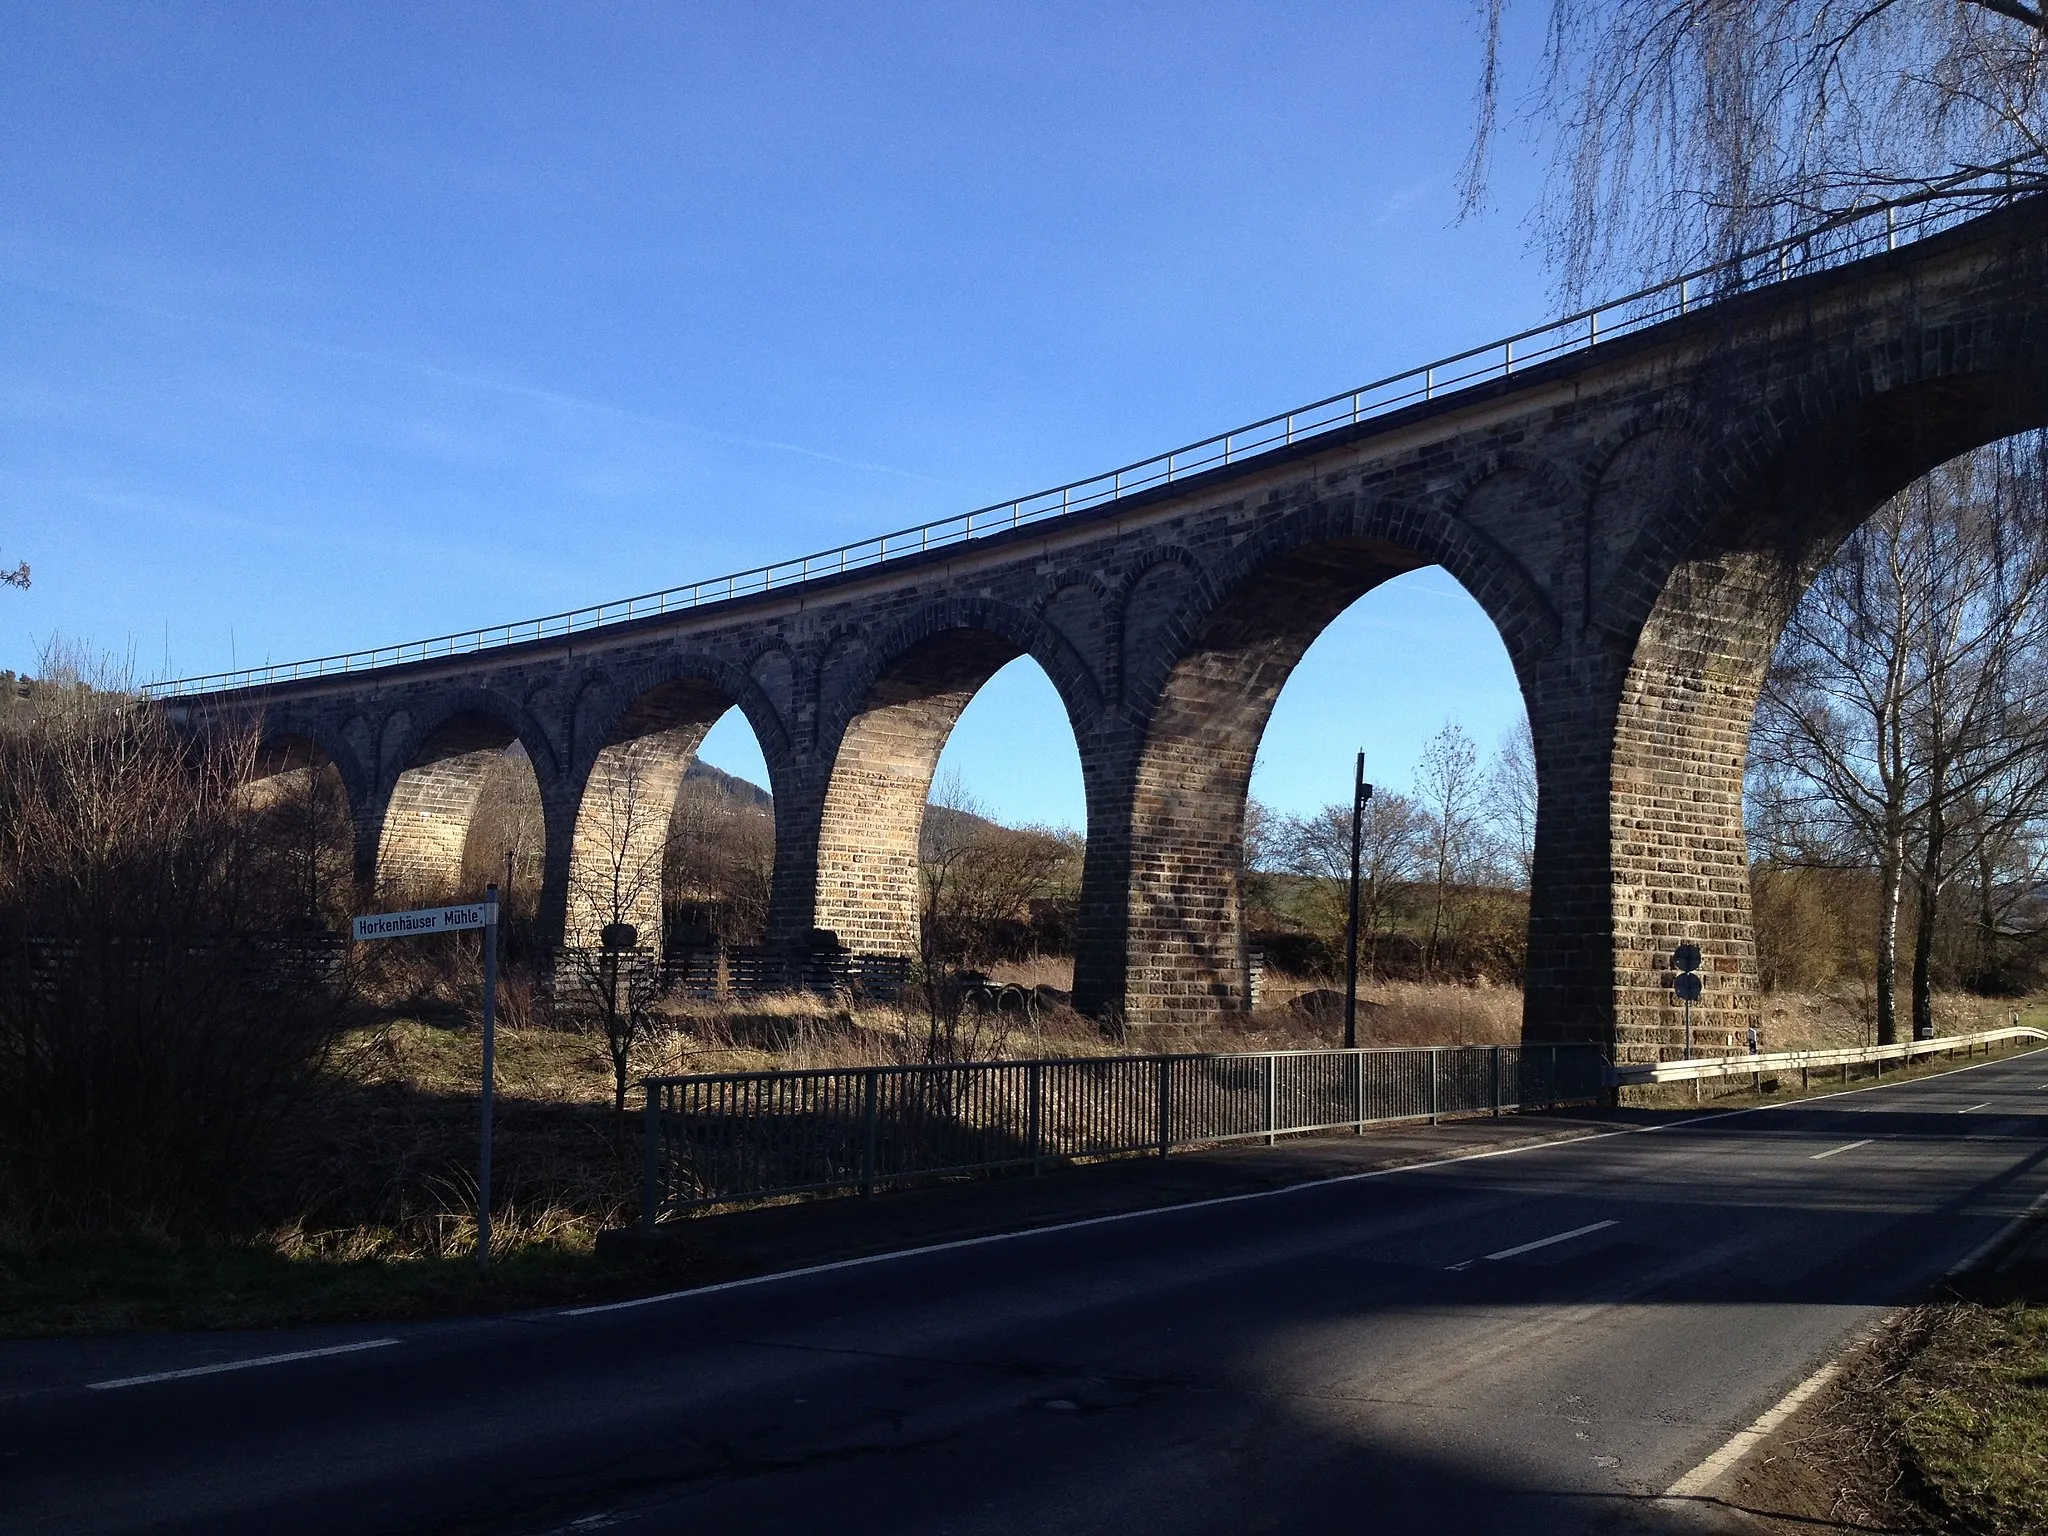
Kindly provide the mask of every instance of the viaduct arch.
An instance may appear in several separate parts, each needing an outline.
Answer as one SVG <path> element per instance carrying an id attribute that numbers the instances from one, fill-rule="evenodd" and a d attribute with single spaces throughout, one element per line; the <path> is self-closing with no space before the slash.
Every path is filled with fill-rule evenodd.
<path id="1" fill-rule="evenodd" d="M 1063 694 L 1083 766 L 1088 818 L 1076 1004 L 1137 1029 L 1198 1019 L 1244 1002 L 1237 882 L 1250 758 L 1280 684 L 1313 636 L 1352 599 L 1404 570 L 1440 563 L 1474 595 L 1501 631 L 1529 712 L 1539 786 L 1524 1037 L 1600 1041 L 1629 1057 L 1667 1050 L 1676 1031 L 1665 962 L 1679 938 L 1700 942 L 1715 978 L 1707 1004 L 1735 1025 L 1757 1013 L 1741 813 L 1742 764 L 1764 663 L 1802 588 L 1847 531 L 1903 484 L 1962 450 L 2048 422 L 2048 203 L 2034 198 L 1868 258 L 1762 287 L 1535 365 L 1123 492 L 1092 507 L 850 569 L 841 566 L 689 608 L 461 655 L 237 688 L 180 687 L 168 706 L 189 717 L 271 718 L 324 743 L 349 780 L 364 874 L 447 868 L 480 755 L 524 743 L 549 814 L 548 884 L 554 936 L 579 934 L 568 894 L 617 825 L 601 811 L 625 778 L 667 796 L 716 711 L 744 708 L 771 766 L 778 842 L 770 937 L 790 945 L 816 925 L 887 953 L 913 942 L 915 829 L 939 746 L 968 697 L 1001 664 L 1028 650 Z"/>

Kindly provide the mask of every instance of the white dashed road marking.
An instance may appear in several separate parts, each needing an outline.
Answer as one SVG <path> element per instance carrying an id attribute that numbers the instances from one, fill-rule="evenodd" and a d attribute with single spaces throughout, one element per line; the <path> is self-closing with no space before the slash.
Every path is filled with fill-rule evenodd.
<path id="1" fill-rule="evenodd" d="M 1484 1255 L 1489 1262 L 1510 1258 L 1618 1225 L 1617 1220 L 1611 1219 L 1594 1223 L 1538 1240 Z"/>
<path id="2" fill-rule="evenodd" d="M 253 1358 L 243 1360 L 121 1378 L 87 1384 L 87 1390 L 108 1390 L 223 1373 L 363 1351 L 395 1345 L 401 1341 L 393 1337 Z"/>

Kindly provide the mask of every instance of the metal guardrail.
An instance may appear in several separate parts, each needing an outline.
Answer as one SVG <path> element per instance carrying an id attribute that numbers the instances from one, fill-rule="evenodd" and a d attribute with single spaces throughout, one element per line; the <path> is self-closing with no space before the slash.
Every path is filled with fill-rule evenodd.
<path id="1" fill-rule="evenodd" d="M 1883 1064 L 1963 1051 L 1968 1055 L 2019 1039 L 2048 1042 L 2048 1031 L 2022 1026 L 1880 1046 L 1730 1055 L 1655 1063 L 1627 1063 L 1605 1067 L 1603 1077 L 1608 1087 L 1632 1086 L 1800 1071 L 1804 1077 L 1817 1069 L 1871 1065 L 1882 1071 Z"/>
<path id="2" fill-rule="evenodd" d="M 872 1190 L 898 1183 L 1126 1154 L 1165 1155 L 1179 1147 L 1364 1126 L 1598 1100 L 1605 1058 L 1595 1045 L 1391 1048 L 1232 1054 L 1180 1054 L 721 1074 L 647 1079 L 642 1226 L 650 1229 L 665 1215 L 778 1195 Z"/>
<path id="3" fill-rule="evenodd" d="M 142 688 L 146 697 L 170 698 L 344 674 L 533 642 L 756 595 L 1049 521 L 1437 398 L 1688 313 L 1702 304 L 1910 243 L 2039 189 L 2040 175 L 2019 176 L 2018 168 L 2043 157 L 2023 156 L 1992 167 L 1972 169 L 1907 196 L 1850 209 L 1794 236 L 1523 331 L 1099 474 L 935 521 L 777 563 L 560 613 L 426 639 L 295 662 L 154 682 Z"/>

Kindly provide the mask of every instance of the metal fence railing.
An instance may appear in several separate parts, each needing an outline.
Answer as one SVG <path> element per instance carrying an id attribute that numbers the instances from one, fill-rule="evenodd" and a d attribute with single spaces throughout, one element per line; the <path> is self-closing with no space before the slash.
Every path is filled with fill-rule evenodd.
<path id="1" fill-rule="evenodd" d="M 1156 1055 L 739 1073 L 647 1079 L 642 1224 L 650 1228 L 665 1215 L 777 1195 L 874 1190 L 886 1185 L 1124 1154 L 1164 1155 L 1178 1147 L 1472 1114 L 1598 1101 L 1603 1092 L 1604 1054 L 1592 1045 L 1380 1048 L 1233 1054 Z"/>
<path id="2" fill-rule="evenodd" d="M 1623 1063 L 1606 1067 L 1603 1078 L 1610 1087 L 1637 1086 L 1798 1072 L 1809 1087 L 1812 1072 L 1840 1069 L 1845 1083 L 1850 1069 L 1867 1066 L 1881 1073 L 1885 1065 L 1962 1052 L 1967 1056 L 2015 1043 L 2048 1041 L 2048 1033 L 2026 1025 L 1884 1045 L 1769 1052 L 1754 1054 L 1742 1053 L 1654 1063 Z"/>
<path id="3" fill-rule="evenodd" d="M 764 566 L 569 611 L 387 646 L 298 661 L 151 683 L 141 691 L 154 699 L 199 695 L 369 670 L 533 642 L 762 594 L 1057 519 L 1487 382 L 1688 313 L 1716 300 L 1899 247 L 2041 190 L 2040 157 L 2026 156 L 1993 167 L 1976 168 L 1894 199 L 1848 209 L 1790 237 L 1491 342 L 1098 474 L 928 523 Z"/>
<path id="4" fill-rule="evenodd" d="M 176 958 L 205 958 L 217 976 L 233 976 L 262 990 L 298 992 L 328 986 L 344 973 L 348 956 L 348 940 L 339 932 L 316 930 L 251 930 L 180 935 L 171 939 L 145 933 L 101 935 L 89 941 L 74 934 L 0 932 L 0 989 L 48 998 L 58 995 L 68 980 L 84 975 L 147 984 Z"/>

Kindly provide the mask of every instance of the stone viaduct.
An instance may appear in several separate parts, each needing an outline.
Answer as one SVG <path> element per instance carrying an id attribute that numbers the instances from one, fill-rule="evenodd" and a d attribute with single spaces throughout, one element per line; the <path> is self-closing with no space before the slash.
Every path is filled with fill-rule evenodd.
<path id="1" fill-rule="evenodd" d="M 454 874 L 483 771 L 515 739 L 530 757 L 547 817 L 543 926 L 575 942 L 594 924 L 575 894 L 660 838 L 682 774 L 708 727 L 732 705 L 750 720 L 772 775 L 777 840 L 771 941 L 791 945 L 826 927 L 857 953 L 912 954 L 918 938 L 916 842 L 936 758 L 962 708 L 998 667 L 1028 653 L 1057 687 L 1080 750 L 1088 816 L 1076 1006 L 1134 1027 L 1182 1024 L 1244 1003 L 1248 983 L 1240 913 L 1242 822 L 1253 758 L 1274 700 L 1306 646 L 1352 601 L 1400 572 L 1442 565 L 1498 625 L 1531 719 L 1540 795 L 1527 971 L 1526 1039 L 1603 1041 L 1627 1058 L 1669 1047 L 1678 1023 L 1667 960 L 1676 940 L 1695 939 L 1706 953 L 1708 1023 L 1740 1027 L 1757 1009 L 1741 804 L 1746 743 L 1764 667 L 1793 603 L 1839 541 L 1888 496 L 1955 454 L 2048 420 L 2048 204 L 2024 201 L 1897 249 L 1753 290 L 1553 360 L 1047 521 L 798 585 L 570 636 L 323 679 L 177 696 L 169 706 L 192 718 L 257 717 L 276 763 L 331 758 L 350 795 L 360 878 L 392 891 L 408 876 Z M 658 926 L 658 897 L 631 892 L 642 926 Z"/>

